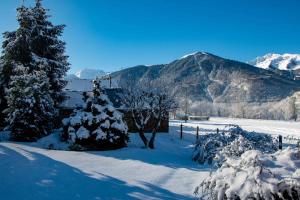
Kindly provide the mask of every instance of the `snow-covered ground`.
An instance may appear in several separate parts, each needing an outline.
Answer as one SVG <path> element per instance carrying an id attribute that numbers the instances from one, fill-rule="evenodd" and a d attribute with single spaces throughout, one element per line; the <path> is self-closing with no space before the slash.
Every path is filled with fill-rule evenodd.
<path id="1" fill-rule="evenodd" d="M 246 119 L 226 118 L 210 118 L 210 121 L 190 121 L 187 123 L 180 121 L 175 120 L 171 121 L 171 126 L 180 126 L 182 123 L 187 133 L 196 134 L 195 130 L 198 125 L 200 129 L 200 133 L 203 133 L 212 131 L 216 131 L 216 129 L 223 130 L 226 125 L 233 124 L 239 125 L 243 129 L 249 131 L 253 131 L 261 133 L 271 134 L 275 136 L 281 135 L 285 137 L 286 136 L 291 136 L 295 138 L 300 138 L 300 121 L 289 121 L 267 120 Z"/>
<path id="2" fill-rule="evenodd" d="M 196 127 L 200 126 L 200 133 L 203 134 L 207 131 L 215 131 L 217 127 L 221 130 L 228 124 L 237 124 L 247 130 L 274 134 L 291 135 L 300 137 L 300 123 L 279 121 L 255 120 L 212 118 L 207 121 L 184 123 L 180 121 L 170 121 L 170 134 L 160 133 L 157 138 L 155 150 L 144 149 L 140 140 L 136 134 L 130 134 L 131 141 L 128 147 L 120 150 L 100 152 L 77 152 L 54 150 L 48 150 L 41 148 L 43 143 L 24 143 L 0 142 L 0 199 L 31 199 L 96 199 L 194 199 L 193 193 L 196 186 L 209 175 L 211 169 L 208 165 L 203 166 L 191 161 L 195 141 Z M 180 123 L 184 124 L 184 140 L 179 139 Z"/>
<path id="3" fill-rule="evenodd" d="M 0 142 L 0 199 L 31 199 L 65 199 L 151 199 L 193 199 L 193 192 L 199 181 L 209 174 L 210 168 L 197 165 L 191 159 L 193 148 L 190 142 L 181 141 L 171 134 L 159 134 L 157 138 L 156 149 L 152 150 L 141 148 L 142 144 L 136 134 L 131 134 L 131 141 L 128 148 L 113 151 L 97 152 L 78 152 L 49 150 L 38 148 L 35 144 L 31 144 L 4 142 Z"/>

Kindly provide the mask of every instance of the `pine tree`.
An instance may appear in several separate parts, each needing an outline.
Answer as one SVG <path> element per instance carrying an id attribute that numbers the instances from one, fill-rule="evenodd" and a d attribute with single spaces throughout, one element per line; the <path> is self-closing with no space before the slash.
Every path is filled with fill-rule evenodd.
<path id="1" fill-rule="evenodd" d="M 5 93 L 4 89 L 5 81 L 2 77 L 1 75 L 3 70 L 3 61 L 0 57 L 0 131 L 2 127 L 3 127 L 5 119 L 5 114 L 3 112 L 6 107 L 7 107 L 7 103 L 5 97 Z"/>
<path id="2" fill-rule="evenodd" d="M 87 99 L 85 108 L 81 110 L 75 112 L 72 117 L 65 119 L 64 122 L 65 137 L 72 143 L 81 145 L 84 149 L 92 149 L 103 150 L 120 148 L 126 146 L 128 140 L 127 129 L 127 125 L 123 121 L 123 117 L 121 113 L 114 108 L 108 97 L 105 93 L 101 86 L 101 81 L 97 78 L 94 82 L 93 97 Z"/>
<path id="3" fill-rule="evenodd" d="M 4 93 L 9 81 L 12 69 L 11 61 L 18 61 L 24 64 L 32 61 L 36 63 L 32 65 L 33 67 L 41 64 L 44 66 L 41 70 L 45 71 L 49 79 L 51 96 L 53 99 L 56 106 L 61 99 L 61 92 L 67 82 L 63 79 L 69 69 L 68 56 L 65 55 L 65 43 L 58 38 L 62 35 L 65 26 L 61 25 L 55 26 L 47 19 L 51 16 L 47 15 L 48 10 L 42 7 L 41 0 L 36 0 L 35 7 L 30 9 L 23 6 L 17 9 L 18 13 L 18 21 L 20 26 L 17 31 L 7 32 L 3 33 L 4 39 L 3 46 L 3 55 L 0 60 L 3 60 L 3 66 L 0 74 L 1 82 L 0 92 L 1 96 L 4 97 Z M 4 98 L 0 102 L 0 112 L 7 106 Z"/>
<path id="4" fill-rule="evenodd" d="M 22 6 L 17 9 L 17 19 L 19 26 L 16 31 L 8 32 L 3 33 L 4 40 L 2 46 L 3 49 L 1 58 L 0 77 L 1 82 L 0 83 L 0 123 L 4 122 L 5 115 L 3 112 L 7 107 L 7 103 L 5 97 L 8 86 L 10 81 L 10 77 L 12 76 L 14 67 L 16 66 L 16 63 L 22 64 L 27 67 L 32 61 L 29 42 L 30 40 L 33 22 L 31 15 L 30 9 Z"/>
<path id="5" fill-rule="evenodd" d="M 61 93 L 67 82 L 63 79 L 69 69 L 68 56 L 65 55 L 65 42 L 61 41 L 59 38 L 62 34 L 65 27 L 64 25 L 55 26 L 48 20 L 50 16 L 47 13 L 49 10 L 42 7 L 41 0 L 36 0 L 35 8 L 32 8 L 32 15 L 35 23 L 32 30 L 31 41 L 30 45 L 34 56 L 35 61 L 43 65 L 43 70 L 46 72 L 49 79 L 51 96 L 53 99 L 56 106 L 62 98 Z"/>
<path id="6" fill-rule="evenodd" d="M 28 141 L 35 140 L 47 134 L 52 128 L 52 122 L 55 115 L 55 111 L 52 100 L 48 92 L 49 88 L 49 84 L 48 79 L 45 72 L 37 69 L 31 71 L 30 67 L 26 67 L 21 64 L 17 64 L 14 68 L 13 72 L 14 74 L 11 79 L 7 93 L 7 99 L 8 107 L 5 111 L 8 115 L 7 120 L 9 123 L 7 128 L 12 131 L 12 139 L 17 140 Z"/>
<path id="7" fill-rule="evenodd" d="M 33 52 L 33 47 L 34 33 L 37 23 L 34 17 L 34 9 L 30 9 L 23 6 L 17 9 L 19 27 L 16 31 L 4 33 L 3 52 L 1 59 L 3 63 L 0 74 L 1 76 L 1 92 L 5 98 L 1 102 L 1 108 L 4 112 L 6 116 L 7 128 L 12 131 L 12 139 L 19 140 L 34 140 L 47 134 L 53 126 L 54 117 L 57 113 L 54 107 L 54 103 L 51 91 L 50 77 L 49 73 L 50 67 L 52 67 L 46 59 L 39 57 Z"/>

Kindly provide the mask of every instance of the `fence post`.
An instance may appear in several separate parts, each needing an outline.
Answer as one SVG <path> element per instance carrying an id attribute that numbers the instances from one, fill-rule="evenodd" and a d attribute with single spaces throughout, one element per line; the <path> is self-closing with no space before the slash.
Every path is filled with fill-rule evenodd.
<path id="1" fill-rule="evenodd" d="M 199 127 L 197 125 L 196 135 L 196 139 L 198 142 L 199 136 Z"/>
<path id="2" fill-rule="evenodd" d="M 300 141 L 299 139 L 297 143 L 298 151 L 298 158 L 300 158 Z"/>
<path id="3" fill-rule="evenodd" d="M 182 141 L 183 137 L 183 125 L 181 123 L 180 128 L 180 138 Z"/>
<path id="4" fill-rule="evenodd" d="M 282 150 L 282 137 L 283 136 L 279 135 L 279 149 Z"/>

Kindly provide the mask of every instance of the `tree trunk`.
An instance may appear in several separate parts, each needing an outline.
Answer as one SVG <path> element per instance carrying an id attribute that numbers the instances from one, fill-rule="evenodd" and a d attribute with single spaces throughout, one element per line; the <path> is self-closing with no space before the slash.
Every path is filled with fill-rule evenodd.
<path id="1" fill-rule="evenodd" d="M 157 133 L 156 130 L 156 128 L 152 133 L 151 139 L 150 140 L 148 146 L 150 149 L 154 149 L 154 145 L 156 133 Z"/>
<path id="2" fill-rule="evenodd" d="M 139 133 L 139 135 L 145 146 L 146 148 L 148 144 L 148 140 L 145 135 L 143 131 L 140 130 Z"/>
<path id="3" fill-rule="evenodd" d="M 155 127 L 154 128 L 152 132 L 152 135 L 148 144 L 148 146 L 150 149 L 154 149 L 154 144 L 157 131 L 161 125 L 161 115 L 160 117 L 159 115 L 158 120 Z"/>

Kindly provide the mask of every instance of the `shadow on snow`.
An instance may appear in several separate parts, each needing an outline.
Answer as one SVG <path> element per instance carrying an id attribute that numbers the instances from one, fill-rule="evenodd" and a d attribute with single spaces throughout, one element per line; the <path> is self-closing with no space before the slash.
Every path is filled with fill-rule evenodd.
<path id="1" fill-rule="evenodd" d="M 190 197 L 177 194 L 148 183 L 140 183 L 143 187 L 134 186 L 113 177 L 102 174 L 95 178 L 77 169 L 38 153 L 29 152 L 22 149 L 23 153 L 18 152 L 1 145 L 1 159 L 0 166 L 3 171 L 0 172 L 1 176 L 0 193 L 1 199 L 46 199 L 64 200 L 69 199 L 96 199 L 94 200 L 103 199 L 146 199 L 190 199 Z M 28 155 L 23 155 L 24 151 Z"/>

